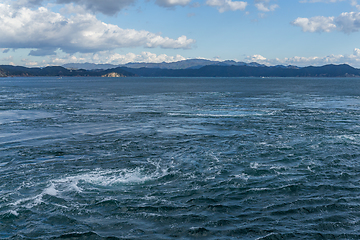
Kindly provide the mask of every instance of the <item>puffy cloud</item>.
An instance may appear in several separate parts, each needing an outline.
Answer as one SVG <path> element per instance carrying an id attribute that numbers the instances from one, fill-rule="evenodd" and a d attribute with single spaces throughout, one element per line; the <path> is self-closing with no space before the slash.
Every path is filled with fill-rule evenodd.
<path id="1" fill-rule="evenodd" d="M 316 16 L 318 17 L 306 18 L 298 18 L 291 23 L 295 26 L 297 26 L 301 27 L 304 32 L 329 32 L 335 29 L 336 29 L 336 25 L 334 23 L 334 17 L 330 17 Z"/>
<path id="2" fill-rule="evenodd" d="M 270 4 L 270 0 L 255 0 L 255 6 L 259 11 L 266 12 L 273 11 L 277 8 L 280 7 L 276 4 Z"/>
<path id="3" fill-rule="evenodd" d="M 334 21 L 337 27 L 337 30 L 347 33 L 355 32 L 359 31 L 360 27 L 360 13 L 351 12 L 349 13 L 343 13 L 338 17 Z"/>
<path id="4" fill-rule="evenodd" d="M 295 57 L 279 59 L 279 58 L 272 59 L 268 59 L 260 55 L 255 55 L 246 57 L 245 60 L 247 62 L 255 62 L 263 64 L 270 66 L 277 65 L 289 65 L 302 66 L 300 67 L 307 66 L 320 66 L 328 64 L 343 64 L 345 63 L 355 67 L 360 67 L 360 49 L 355 48 L 352 54 L 340 55 L 336 55 L 332 54 L 327 56 L 321 57 L 316 56 L 310 57 L 303 57 L 295 56 Z"/>
<path id="5" fill-rule="evenodd" d="M 290 24 L 301 27 L 304 32 L 330 32 L 336 30 L 346 33 L 356 32 L 360 30 L 360 13 L 352 12 L 346 12 L 337 17 L 326 17 L 320 16 L 309 18 L 298 18 Z"/>
<path id="6" fill-rule="evenodd" d="M 266 58 L 260 55 L 255 55 L 251 56 L 246 57 L 245 61 L 246 60 L 248 62 L 254 62 L 261 63 L 265 61 L 266 63 L 267 59 Z"/>
<path id="7" fill-rule="evenodd" d="M 246 9 L 248 3 L 246 2 L 240 1 L 222 0 L 207 0 L 206 3 L 208 6 L 217 7 L 218 11 L 221 13 L 228 11 L 245 10 L 245 7 Z"/>
<path id="8" fill-rule="evenodd" d="M 191 1 L 192 0 L 156 0 L 156 2 L 155 3 L 160 6 L 164 7 L 171 8 L 175 6 L 184 6 L 188 5 Z"/>
<path id="9" fill-rule="evenodd" d="M 0 45 L 5 48 L 29 48 L 36 49 L 29 54 L 34 55 L 38 55 L 53 54 L 55 49 L 60 49 L 65 52 L 69 53 L 82 52 L 94 52 L 126 47 L 135 47 L 142 46 L 151 48 L 158 47 L 164 48 L 185 49 L 190 48 L 196 41 L 183 36 L 176 39 L 165 37 L 143 30 L 139 31 L 132 29 L 123 29 L 115 25 L 105 23 L 98 20 L 94 15 L 85 13 L 73 15 L 69 17 L 65 17 L 59 13 L 53 12 L 43 7 L 33 10 L 24 7 L 19 9 L 0 3 L 0 33 L 1 31 Z"/>

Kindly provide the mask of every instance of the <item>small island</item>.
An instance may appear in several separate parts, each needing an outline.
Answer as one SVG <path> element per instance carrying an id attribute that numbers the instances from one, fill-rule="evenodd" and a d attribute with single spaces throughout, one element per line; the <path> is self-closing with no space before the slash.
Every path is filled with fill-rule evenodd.
<path id="1" fill-rule="evenodd" d="M 118 73 L 114 72 L 110 72 L 112 73 L 105 74 L 100 77 L 118 78 L 121 77 L 127 77 L 125 75 Z"/>

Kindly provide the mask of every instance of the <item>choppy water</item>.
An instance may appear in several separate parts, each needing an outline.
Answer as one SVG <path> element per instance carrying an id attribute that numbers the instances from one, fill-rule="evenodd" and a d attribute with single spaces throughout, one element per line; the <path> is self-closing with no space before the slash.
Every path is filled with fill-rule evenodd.
<path id="1" fill-rule="evenodd" d="M 360 79 L 327 79 L 187 78 L 138 78 L 116 79 L 90 78 L 0 78 L 0 239 L 116 239 L 360 239 Z"/>

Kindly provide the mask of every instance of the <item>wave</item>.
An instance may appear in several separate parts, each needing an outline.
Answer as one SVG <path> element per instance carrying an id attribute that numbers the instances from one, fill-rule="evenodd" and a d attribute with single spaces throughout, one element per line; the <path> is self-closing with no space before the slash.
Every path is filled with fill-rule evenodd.
<path id="1" fill-rule="evenodd" d="M 233 111 L 224 111 L 218 110 L 220 111 L 212 111 L 196 112 L 190 113 L 192 112 L 172 112 L 166 113 L 170 116 L 177 117 L 193 117 L 198 118 L 196 117 L 207 118 L 236 118 L 252 116 L 260 116 L 265 115 L 272 114 L 272 112 L 262 111 L 251 111 L 247 110 Z"/>
<path id="2" fill-rule="evenodd" d="M 48 112 L 43 111 L 27 110 L 3 110 L 5 111 L 0 111 L 0 125 L 5 124 L 17 122 L 24 120 L 34 120 L 38 119 L 51 118 L 55 116 L 55 115 Z"/>

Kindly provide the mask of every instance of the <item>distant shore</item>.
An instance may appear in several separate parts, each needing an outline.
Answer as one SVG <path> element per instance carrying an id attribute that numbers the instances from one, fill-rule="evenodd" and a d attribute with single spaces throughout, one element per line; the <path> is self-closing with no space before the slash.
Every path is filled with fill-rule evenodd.
<path id="1" fill-rule="evenodd" d="M 336 65 L 331 64 L 318 67 L 311 66 L 300 68 L 292 66 L 272 66 L 272 67 L 261 65 L 207 65 L 196 68 L 171 69 L 167 68 L 151 67 L 139 67 L 135 68 L 127 67 L 119 67 L 107 69 L 93 69 L 89 70 L 83 69 L 66 68 L 62 66 L 53 66 L 41 68 L 29 68 L 20 66 L 4 65 L 0 65 L 0 77 L 51 77 L 49 76 L 58 77 L 139 77 L 360 77 L 360 69 L 352 67 L 346 64 Z"/>

